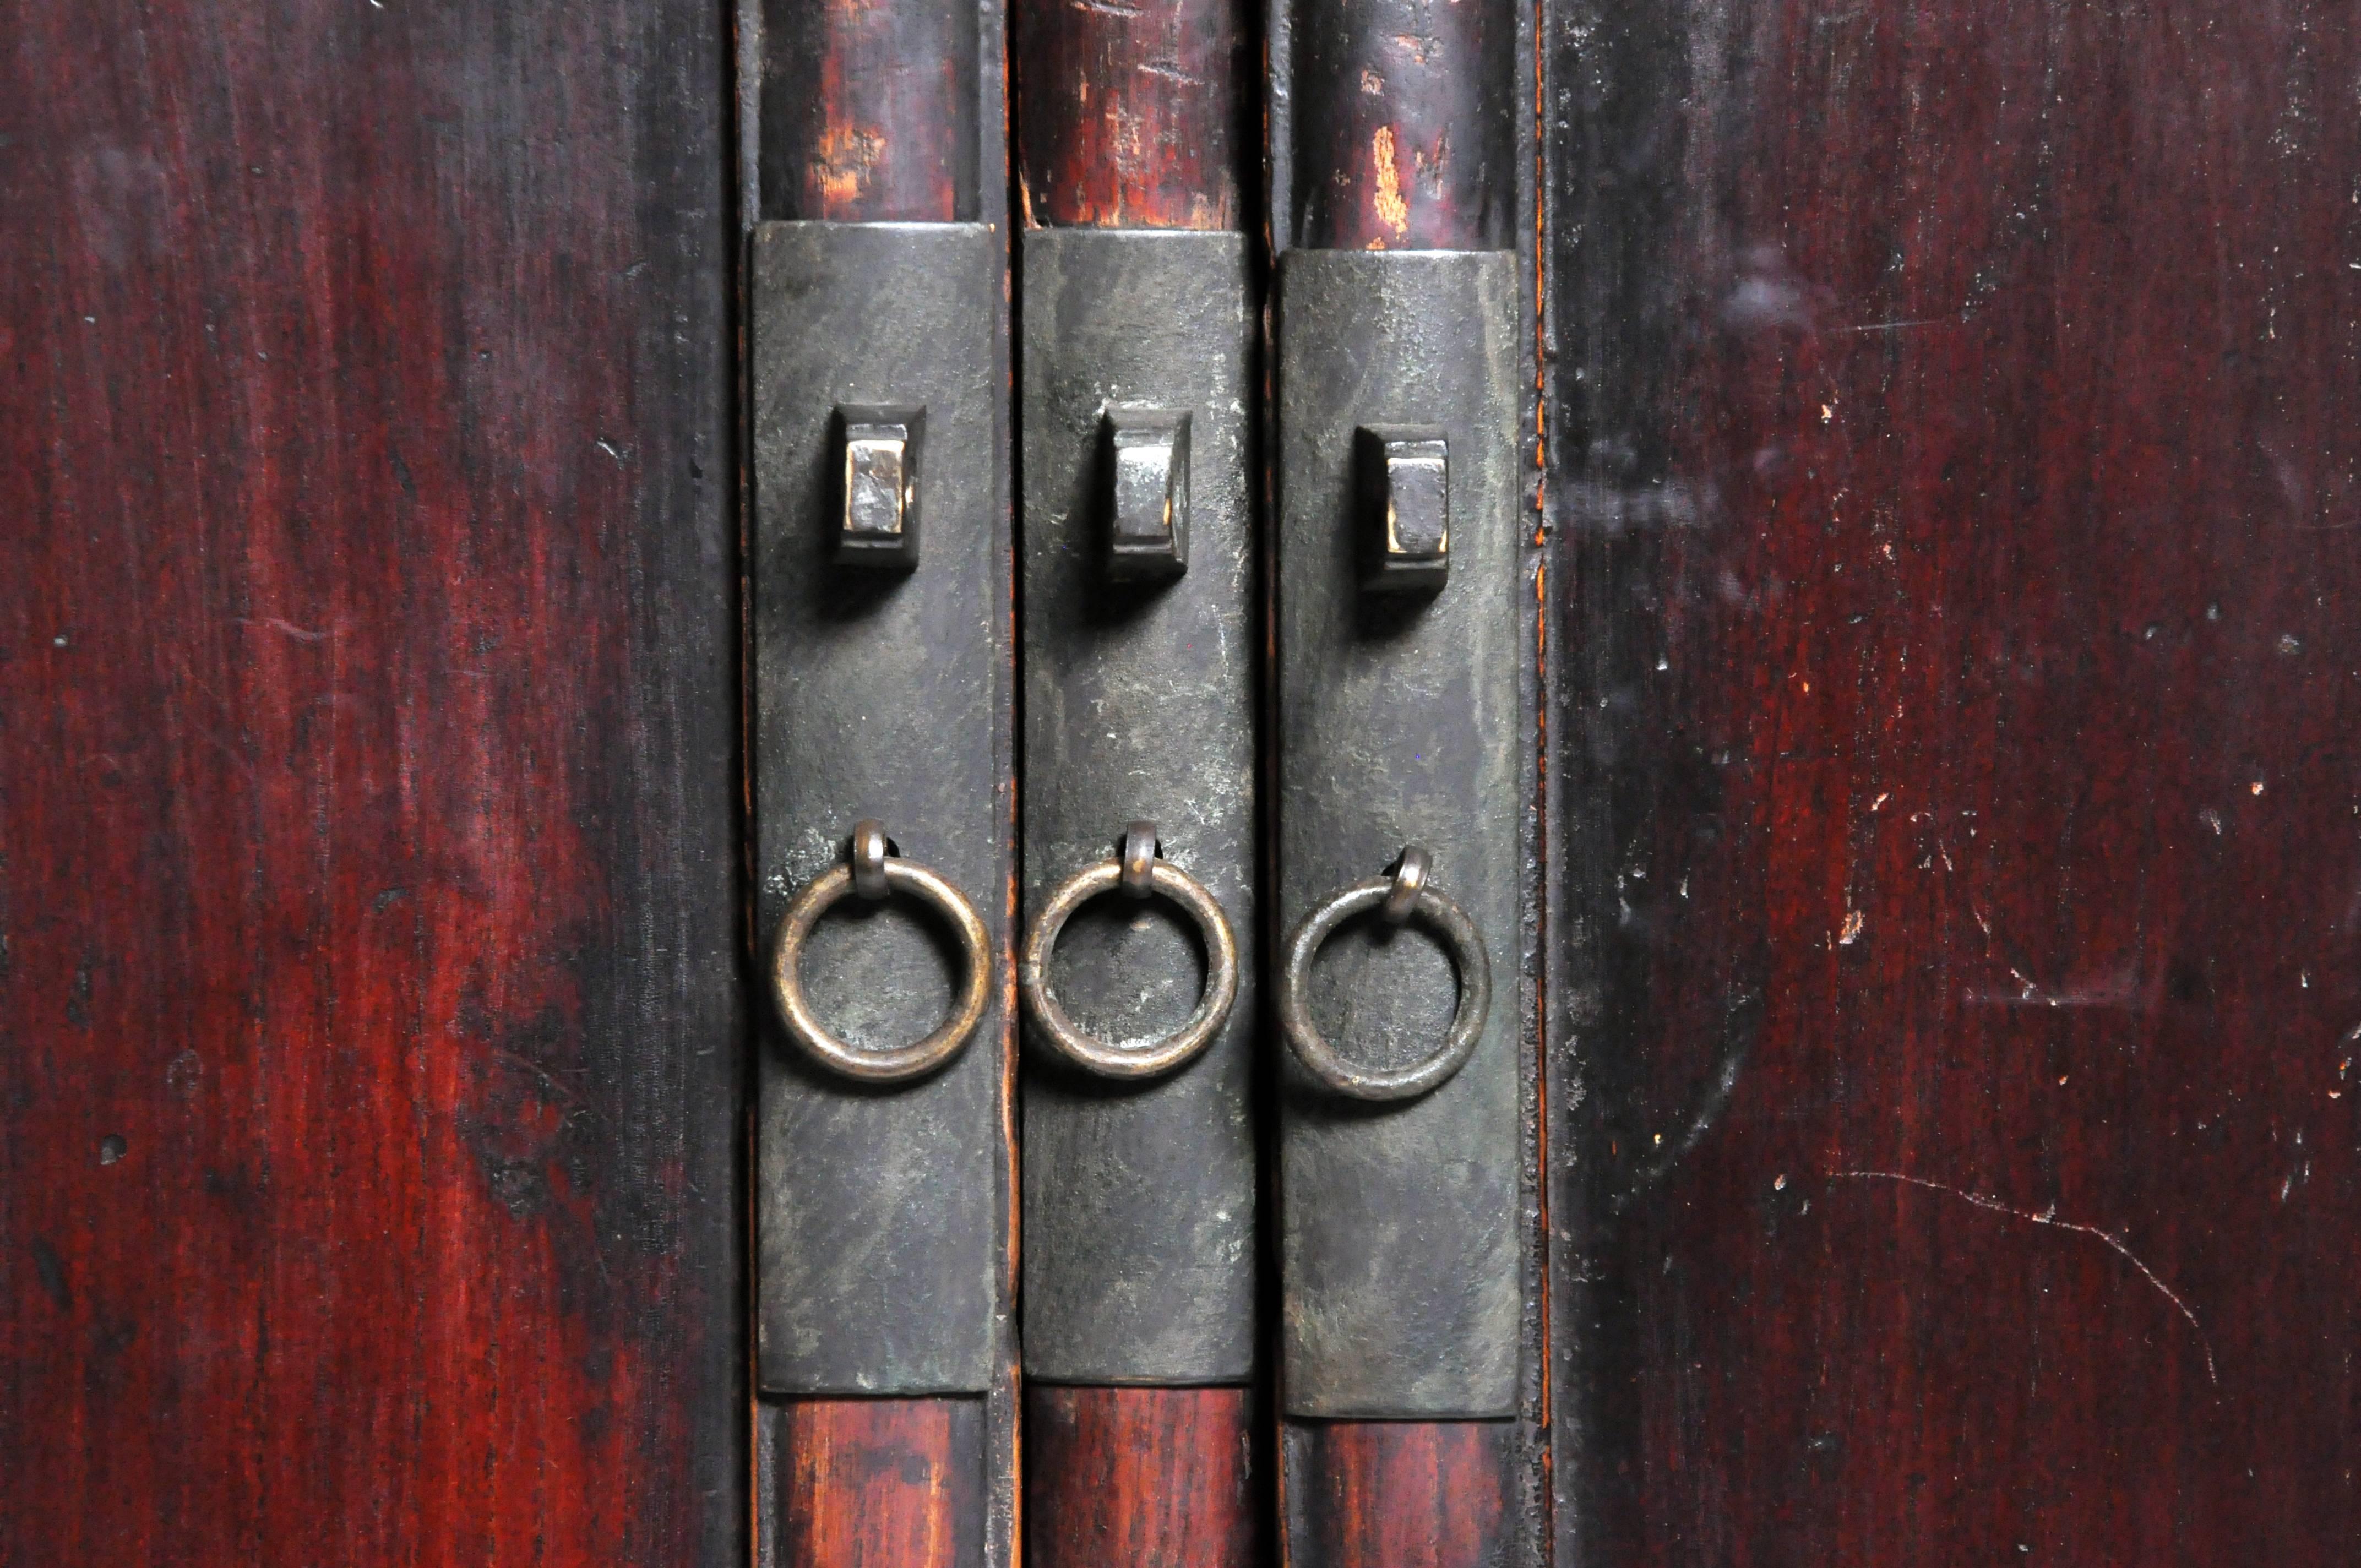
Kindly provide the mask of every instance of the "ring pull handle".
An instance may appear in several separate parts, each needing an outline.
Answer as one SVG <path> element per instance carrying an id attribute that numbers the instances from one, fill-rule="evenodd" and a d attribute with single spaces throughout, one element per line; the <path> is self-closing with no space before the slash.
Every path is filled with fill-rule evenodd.
<path id="1" fill-rule="evenodd" d="M 1069 1063 L 1099 1077 L 1123 1080 L 1143 1080 L 1169 1072 L 1192 1059 L 1209 1045 L 1229 1016 L 1238 991 L 1238 959 L 1232 928 L 1217 900 L 1199 882 L 1160 856 L 1154 822 L 1130 823 L 1119 856 L 1087 865 L 1059 884 L 1028 927 L 1017 968 L 1018 988 L 1038 1037 Z M 1196 1009 L 1179 1028 L 1143 1047 L 1109 1046 L 1078 1028 L 1060 1005 L 1049 983 L 1049 969 L 1058 938 L 1073 912 L 1093 897 L 1116 888 L 1137 899 L 1159 894 L 1189 913 L 1202 934 L 1209 961 L 1206 978 Z"/>
<path id="2" fill-rule="evenodd" d="M 1489 958 L 1479 931 L 1456 904 L 1427 883 L 1432 859 L 1422 847 L 1409 845 L 1388 874 L 1344 888 L 1312 909 L 1286 939 L 1275 1001 L 1282 1033 L 1301 1066 L 1320 1084 L 1340 1096 L 1368 1102 L 1401 1101 L 1426 1094 L 1452 1078 L 1469 1058 L 1481 1034 L 1490 1005 Z M 1458 974 L 1458 1003 L 1450 1029 L 1438 1050 L 1408 1067 L 1379 1070 L 1352 1066 L 1339 1058 L 1311 1019 L 1307 997 L 1310 971 L 1320 948 L 1345 919 L 1373 907 L 1389 927 L 1415 920 L 1440 936 Z"/>
<path id="3" fill-rule="evenodd" d="M 771 976 L 774 999 L 789 1038 L 812 1061 L 843 1077 L 873 1085 L 906 1082 L 938 1069 L 957 1056 L 975 1033 L 988 1009 L 992 970 L 990 935 L 975 907 L 956 887 L 934 870 L 893 853 L 882 822 L 866 818 L 853 826 L 849 862 L 828 870 L 803 889 L 787 909 L 774 946 Z M 799 966 L 809 934 L 828 910 L 850 894 L 873 903 L 897 893 L 912 895 L 941 915 L 957 933 L 964 961 L 964 981 L 951 1014 L 939 1027 L 915 1044 L 883 1051 L 856 1048 L 833 1035 L 816 1018 L 803 988 Z"/>

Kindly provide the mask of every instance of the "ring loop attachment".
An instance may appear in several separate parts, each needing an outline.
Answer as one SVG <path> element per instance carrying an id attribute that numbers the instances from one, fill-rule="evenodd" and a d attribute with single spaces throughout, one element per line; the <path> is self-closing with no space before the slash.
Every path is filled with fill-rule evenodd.
<path id="1" fill-rule="evenodd" d="M 1428 1093 L 1453 1077 L 1473 1054 L 1491 1006 L 1489 958 L 1480 933 L 1458 905 L 1426 883 L 1432 859 L 1421 846 L 1407 846 L 1390 873 L 1344 888 L 1313 908 L 1286 938 L 1276 993 L 1276 1008 L 1282 1033 L 1302 1069 L 1325 1088 L 1346 1098 L 1372 1102 L 1402 1101 Z M 1311 1019 L 1307 998 L 1310 972 L 1320 948 L 1345 920 L 1373 907 L 1389 926 L 1414 919 L 1440 936 L 1458 975 L 1458 1000 L 1452 1025 L 1442 1047 L 1423 1059 L 1400 1069 L 1373 1069 L 1352 1066 L 1339 1058 Z"/>
<path id="2" fill-rule="evenodd" d="M 1017 968 L 1017 985 L 1038 1037 L 1069 1063 L 1101 1078 L 1136 1081 L 1170 1072 L 1202 1053 L 1226 1022 L 1238 991 L 1238 960 L 1232 928 L 1217 899 L 1195 879 L 1159 855 L 1153 822 L 1134 822 L 1127 829 L 1121 855 L 1086 866 L 1058 885 L 1028 927 Z M 1049 986 L 1049 970 L 1057 939 L 1072 913 L 1092 898 L 1116 888 L 1138 897 L 1159 893 L 1191 916 L 1204 937 L 1208 973 L 1196 1008 L 1180 1027 L 1143 1047 L 1109 1046 L 1077 1028 Z"/>
<path id="3" fill-rule="evenodd" d="M 990 935 L 975 907 L 952 883 L 930 868 L 891 853 L 882 823 L 868 818 L 854 826 L 848 862 L 829 869 L 804 888 L 786 910 L 773 948 L 771 976 L 774 997 L 788 1037 L 811 1060 L 845 1078 L 870 1084 L 903 1083 L 934 1071 L 955 1058 L 976 1032 L 989 1006 L 992 963 Z M 964 960 L 964 981 L 950 1016 L 932 1033 L 912 1045 L 882 1051 L 855 1048 L 829 1031 L 814 1014 L 801 983 L 800 962 L 809 934 L 828 910 L 850 894 L 875 900 L 897 893 L 913 896 L 939 914 L 956 932 Z"/>
<path id="4" fill-rule="evenodd" d="M 1159 846 L 1156 825 L 1153 821 L 1137 820 L 1127 825 L 1122 846 L 1120 886 L 1126 895 L 1134 899 L 1145 899 L 1153 892 L 1152 868 L 1159 857 Z"/>

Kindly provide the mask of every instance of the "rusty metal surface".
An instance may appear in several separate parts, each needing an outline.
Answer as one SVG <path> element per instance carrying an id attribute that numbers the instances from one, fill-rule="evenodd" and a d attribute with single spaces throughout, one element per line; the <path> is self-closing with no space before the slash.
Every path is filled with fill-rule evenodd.
<path id="1" fill-rule="evenodd" d="M 1241 954 L 1259 951 L 1256 906 L 1254 550 L 1250 480 L 1255 327 L 1247 239 L 1234 234 L 1049 229 L 1024 236 L 1025 375 L 1023 903 L 1028 918 L 1072 872 L 1117 850 L 1129 818 L 1155 820 L 1167 859 L 1205 885 L 1225 911 Z M 1062 1382 L 1188 1384 L 1245 1380 L 1255 1369 L 1255 1149 L 1249 1103 L 1257 1006 L 1250 961 L 1227 1022 L 1200 1057 L 1169 1076 L 1131 1087 L 1086 1077 L 1032 1047 L 1025 1069 L 1025 1365 L 1028 1376 Z M 1207 976 L 1185 918 L 1159 899 L 1142 905 L 1114 894 L 1079 910 L 1064 929 L 1052 974 L 1069 1010 L 1103 1040 L 1164 1036 L 1190 1014 Z M 1189 412 L 1187 574 L 1164 583 L 1110 583 L 1106 570 L 1103 420 L 1111 404 Z"/>
<path id="2" fill-rule="evenodd" d="M 904 853 L 934 868 L 974 904 L 999 948 L 1011 852 L 1006 832 L 1005 550 L 995 346 L 1004 259 L 998 235 L 985 225 L 786 223 L 760 225 L 752 242 L 755 790 L 758 929 L 766 940 L 794 894 L 842 862 L 855 821 L 881 818 Z M 856 1086 L 790 1052 L 774 1026 L 760 1038 L 757 1171 L 759 1387 L 771 1394 L 981 1392 L 994 1387 L 1002 1336 L 1007 1179 L 1003 1143 L 1005 1028 L 997 983 L 978 1036 L 945 1070 L 904 1087 Z M 814 1014 L 854 1047 L 887 1048 L 921 1038 L 950 1014 L 964 965 L 956 943 L 899 896 L 868 909 L 841 908 L 807 937 L 801 971 Z M 924 407 L 927 453 L 918 476 L 928 535 L 921 560 L 908 575 L 849 570 L 829 564 L 840 511 L 829 477 L 834 410 L 846 403 Z"/>
<path id="3" fill-rule="evenodd" d="M 1521 950 L 1526 723 L 1517 447 L 1519 294 L 1510 253 L 1296 252 L 1283 256 L 1279 275 L 1278 910 L 1281 929 L 1292 929 L 1321 902 L 1382 872 L 1411 843 L 1428 849 L 1427 885 L 1458 904 L 1496 954 Z M 1280 1129 L 1283 1408 L 1290 1416 L 1450 1419 L 1517 1413 L 1522 1299 L 1518 1220 L 1524 1154 L 1518 1005 L 1505 996 L 1492 1009 L 1465 1066 L 1425 1096 L 1378 1107 L 1336 1096 L 1290 1061 L 1281 1066 Z M 1429 1057 L 1451 1029 L 1461 985 L 1447 954 L 1417 925 L 1386 935 L 1374 911 L 1341 927 L 1309 976 L 1307 1010 L 1339 1055 L 1374 1070 Z M 1440 427 L 1449 444 L 1453 562 L 1447 584 L 1433 597 L 1366 593 L 1360 582 L 1355 431 L 1383 424 Z"/>

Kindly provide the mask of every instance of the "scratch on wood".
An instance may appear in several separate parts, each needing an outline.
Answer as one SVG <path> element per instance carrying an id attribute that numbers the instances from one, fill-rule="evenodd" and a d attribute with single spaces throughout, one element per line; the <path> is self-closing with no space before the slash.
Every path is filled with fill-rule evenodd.
<path id="1" fill-rule="evenodd" d="M 2115 1234 L 2087 1224 L 2059 1219 L 2054 1212 L 2043 1213 L 2015 1208 L 1993 1196 L 1898 1172 L 1872 1170 L 1846 1170 L 1828 1173 L 1829 1180 L 1882 1180 L 1910 1186 L 1955 1197 L 1978 1208 L 2037 1225 L 2058 1228 L 2095 1238 L 2133 1266 L 2191 1327 L 2198 1336 L 2210 1383 L 2218 1387 L 2219 1381 L 2213 1348 L 2201 1322 L 2190 1307 Z"/>
<path id="2" fill-rule="evenodd" d="M 1203 88 L 1206 84 L 1206 78 L 1188 71 L 1176 64 L 1148 62 L 1136 68 L 1139 73 L 1157 77 L 1188 88 Z"/>
<path id="3" fill-rule="evenodd" d="M 1941 316 L 1938 317 L 1892 320 L 1839 327 L 1831 330 L 1839 334 L 1864 334 L 1895 332 L 1943 324 L 1956 324 L 1964 319 L 1960 316 Z"/>
<path id="4" fill-rule="evenodd" d="M 278 617 L 247 618 L 244 617 L 233 617 L 230 623 L 242 627 L 262 627 L 276 630 L 302 641 L 315 642 L 324 641 L 334 635 L 334 631 L 306 629 Z"/>

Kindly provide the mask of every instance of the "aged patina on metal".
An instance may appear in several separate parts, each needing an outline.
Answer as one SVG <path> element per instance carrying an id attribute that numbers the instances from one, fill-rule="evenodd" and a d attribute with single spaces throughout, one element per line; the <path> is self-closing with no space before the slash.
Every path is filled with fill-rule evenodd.
<path id="1" fill-rule="evenodd" d="M 1279 919 L 1290 935 L 1281 1016 L 1295 1047 L 1283 1067 L 1280 1138 L 1283 1408 L 1291 1417 L 1499 1418 L 1517 1413 L 1521 1297 L 1517 1216 L 1522 1149 L 1517 1006 L 1490 997 L 1489 952 L 1515 955 L 1521 940 L 1523 746 L 1516 443 L 1518 284 L 1511 253 L 1294 251 L 1281 257 L 1279 277 Z M 1387 449 L 1449 487 L 1420 502 L 1433 567 L 1421 582 L 1372 581 L 1369 565 L 1373 432 L 1380 485 Z"/>
<path id="2" fill-rule="evenodd" d="M 1104 422 L 1110 482 L 1107 510 L 1109 580 L 1118 582 L 1158 582 L 1183 575 L 1188 567 L 1190 413 L 1154 409 L 1115 408 L 1105 415 Z"/>
<path id="3" fill-rule="evenodd" d="M 796 982 L 782 989 L 794 1044 L 774 1030 L 760 1047 L 757 1176 L 759 1388 L 777 1395 L 976 1393 L 994 1387 L 1006 1324 L 1001 1307 L 1007 1201 L 1002 1143 L 1005 1032 L 997 1014 L 1008 875 L 1005 520 L 996 337 L 1005 253 L 995 230 L 983 225 L 789 223 L 758 225 L 751 239 L 756 916 Z M 901 499 L 908 521 L 926 519 L 923 545 L 886 572 L 840 563 L 849 523 L 879 534 L 894 498 L 855 495 L 851 431 L 891 444 L 893 424 L 904 445 L 868 455 L 875 484 L 896 466 L 916 483 Z"/>
<path id="4" fill-rule="evenodd" d="M 1356 432 L 1356 502 L 1361 513 L 1364 587 L 1379 592 L 1438 592 L 1447 581 L 1449 559 L 1448 442 L 1446 433 L 1436 427 L 1364 426 Z"/>
<path id="5" fill-rule="evenodd" d="M 1206 1384 L 1246 1380 L 1255 1368 L 1256 1170 L 1250 1102 L 1255 1004 L 1251 962 L 1235 964 L 1235 999 L 1191 1057 L 1190 1033 L 1223 989 L 1224 947 L 1256 954 L 1254 556 L 1250 499 L 1255 318 L 1247 238 L 1233 232 L 1030 230 L 1021 239 L 1024 315 L 1022 905 L 1028 925 L 1056 916 L 1063 933 L 1029 962 L 1027 985 L 1063 1002 L 1029 1028 L 1023 1088 L 1025 1374 L 1040 1380 L 1093 1384 Z M 1191 918 L 1183 873 L 1216 905 L 1231 937 L 1202 908 Z M 1101 894 L 1059 914 L 1079 874 Z M 1125 870 L 1168 896 L 1124 897 Z"/>

